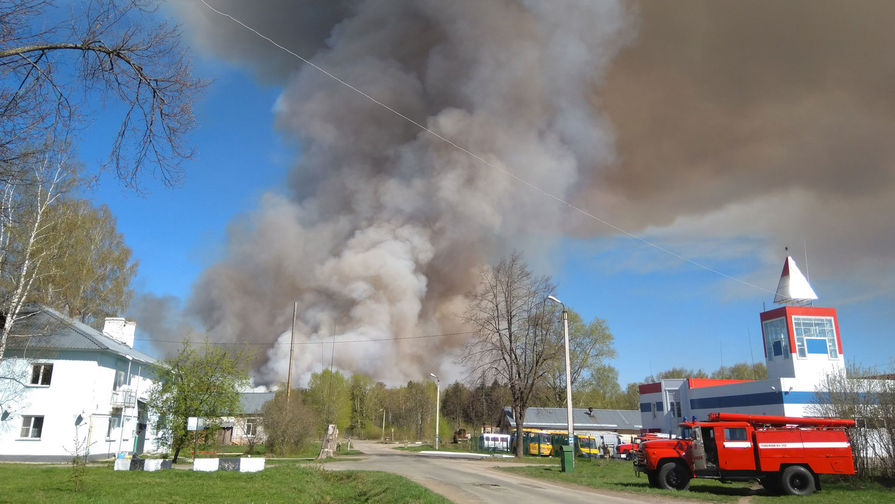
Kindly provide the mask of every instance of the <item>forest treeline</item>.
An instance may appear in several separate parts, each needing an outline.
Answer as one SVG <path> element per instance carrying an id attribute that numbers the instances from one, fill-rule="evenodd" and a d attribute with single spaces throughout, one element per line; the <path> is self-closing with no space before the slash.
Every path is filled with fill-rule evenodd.
<path id="1" fill-rule="evenodd" d="M 361 374 L 347 376 L 338 371 L 324 370 L 312 375 L 307 388 L 294 390 L 292 402 L 301 403 L 300 422 L 321 434 L 326 424 L 333 423 L 349 437 L 393 439 L 397 441 L 416 441 L 434 438 L 436 385 L 433 381 L 409 381 L 406 385 L 391 387 Z M 668 378 L 688 378 L 764 379 L 767 375 L 764 364 L 740 363 L 709 372 L 699 369 L 674 368 L 644 378 L 642 382 L 628 384 L 624 389 L 619 386 L 614 369 L 610 367 L 597 379 L 582 383 L 572 391 L 574 407 L 602 409 L 639 409 L 638 385 Z M 451 433 L 461 428 L 478 433 L 483 425 L 496 425 L 510 400 L 509 388 L 496 380 L 481 382 L 474 383 L 454 382 L 442 387 L 440 411 L 442 439 L 449 439 Z M 546 381 L 536 388 L 531 407 L 565 407 L 564 396 L 559 399 Z"/>

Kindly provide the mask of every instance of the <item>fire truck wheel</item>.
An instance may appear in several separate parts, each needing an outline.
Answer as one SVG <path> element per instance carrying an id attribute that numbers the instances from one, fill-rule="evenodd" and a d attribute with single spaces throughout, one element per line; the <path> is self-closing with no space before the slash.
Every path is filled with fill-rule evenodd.
<path id="1" fill-rule="evenodd" d="M 668 490 L 683 490 L 689 487 L 690 479 L 690 475 L 685 466 L 676 462 L 667 462 L 659 468 L 658 479 L 659 487 Z"/>
<path id="2" fill-rule="evenodd" d="M 648 471 L 647 474 L 648 481 L 651 488 L 659 488 L 657 471 Z"/>
<path id="3" fill-rule="evenodd" d="M 789 466 L 783 471 L 781 479 L 781 485 L 784 492 L 790 495 L 811 495 L 815 490 L 815 486 L 814 477 L 809 470 L 802 466 Z"/>

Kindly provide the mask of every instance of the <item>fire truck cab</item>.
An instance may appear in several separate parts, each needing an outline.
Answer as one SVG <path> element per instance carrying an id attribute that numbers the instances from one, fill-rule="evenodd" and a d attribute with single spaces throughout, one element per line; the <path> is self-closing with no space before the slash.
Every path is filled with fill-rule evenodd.
<path id="1" fill-rule="evenodd" d="M 712 413 L 706 422 L 682 422 L 680 439 L 654 440 L 640 444 L 635 461 L 635 471 L 647 474 L 650 486 L 671 489 L 686 489 L 692 477 L 718 479 L 722 481 L 758 480 L 767 490 L 794 495 L 808 495 L 820 488 L 819 474 L 854 474 L 853 459 L 845 428 L 854 426 L 854 420 L 808 418 Z"/>

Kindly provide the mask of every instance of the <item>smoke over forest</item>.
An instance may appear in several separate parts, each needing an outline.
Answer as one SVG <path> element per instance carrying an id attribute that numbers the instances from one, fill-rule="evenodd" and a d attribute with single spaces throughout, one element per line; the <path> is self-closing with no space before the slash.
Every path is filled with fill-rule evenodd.
<path id="1" fill-rule="evenodd" d="M 410 1 L 378 0 L 246 3 L 236 0 L 209 0 L 214 5 L 420 123 L 486 159 L 489 167 L 393 114 L 198 3 L 177 3 L 174 8 L 201 51 L 251 70 L 260 81 L 284 87 L 274 113 L 278 130 L 301 147 L 288 178 L 288 191 L 264 195 L 257 209 L 232 224 L 224 259 L 204 271 L 184 309 L 199 320 L 213 341 L 262 343 L 256 371 L 259 384 L 285 380 L 294 300 L 298 302 L 298 342 L 393 340 L 335 345 L 334 366 L 394 383 L 417 378 L 449 362 L 467 338 L 459 316 L 480 268 L 515 249 L 537 264 L 549 262 L 550 250 L 562 236 L 590 237 L 614 233 L 508 176 L 504 170 L 634 233 L 675 242 L 686 255 L 700 257 L 688 244 L 711 241 L 717 254 L 756 254 L 772 269 L 780 268 L 782 244 L 818 243 L 811 266 L 838 274 L 878 271 L 843 289 L 856 293 L 884 288 L 894 278 L 890 257 L 895 196 L 893 94 L 895 34 L 886 26 L 895 5 L 884 2 L 859 14 L 842 2 L 623 2 L 507 0 Z M 301 382 L 329 358 L 327 346 L 298 345 L 295 368 Z M 748 239 L 749 251 L 734 247 Z"/>

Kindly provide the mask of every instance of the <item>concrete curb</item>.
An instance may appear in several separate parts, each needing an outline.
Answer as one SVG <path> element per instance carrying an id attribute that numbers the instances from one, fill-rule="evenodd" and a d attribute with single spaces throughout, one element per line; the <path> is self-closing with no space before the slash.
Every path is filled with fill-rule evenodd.
<path id="1" fill-rule="evenodd" d="M 448 458 L 452 458 L 471 459 L 476 460 L 481 459 L 504 458 L 515 458 L 511 455 L 495 454 L 487 454 L 467 452 L 454 452 L 432 451 L 422 451 L 417 453 L 421 455 Z"/>
<path id="2" fill-rule="evenodd" d="M 114 471 L 142 471 L 153 472 L 172 468 L 172 463 L 170 460 L 154 459 L 116 459 L 114 463 Z"/>
<path id="3" fill-rule="evenodd" d="M 201 472 L 229 471 L 244 472 L 242 473 L 263 471 L 265 466 L 265 458 L 200 458 L 193 461 L 193 470 Z"/>

